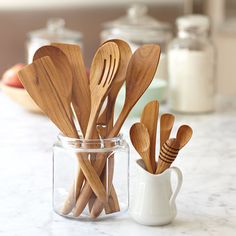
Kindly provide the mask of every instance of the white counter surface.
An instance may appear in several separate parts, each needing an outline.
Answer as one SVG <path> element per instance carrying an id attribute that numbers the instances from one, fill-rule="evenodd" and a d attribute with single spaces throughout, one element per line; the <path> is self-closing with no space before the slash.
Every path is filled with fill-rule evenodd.
<path id="1" fill-rule="evenodd" d="M 170 235 L 213 236 L 217 235 L 232 236 L 236 235 L 236 115 L 236 98 L 227 99 L 219 104 L 216 112 L 212 114 L 195 116 L 183 116 L 177 115 L 176 127 L 183 123 L 190 124 L 194 130 L 194 136 L 189 145 L 181 152 L 181 156 L 175 163 L 183 172 L 184 180 L 182 188 L 176 200 L 178 211 L 177 217 L 172 224 L 160 227 L 150 227 L 138 225 L 126 214 L 118 218 L 99 222 L 83 222 L 66 219 L 55 214 L 52 210 L 51 202 L 52 174 L 51 147 L 56 138 L 57 130 L 45 117 L 26 112 L 0 93 L 0 236 L 45 236 L 104 235 L 115 236 L 128 235 L 163 236 Z M 132 163 L 134 160 L 135 153 L 132 149 Z M 130 120 L 125 127 L 130 127 Z M 124 132 L 127 136 L 128 128 Z"/>

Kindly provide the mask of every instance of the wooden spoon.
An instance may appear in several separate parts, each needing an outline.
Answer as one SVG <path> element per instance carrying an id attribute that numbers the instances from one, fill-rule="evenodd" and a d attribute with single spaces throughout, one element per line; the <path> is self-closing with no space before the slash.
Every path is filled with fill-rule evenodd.
<path id="1" fill-rule="evenodd" d="M 128 67 L 126 75 L 126 94 L 125 103 L 123 108 L 114 126 L 108 136 L 108 138 L 117 136 L 122 126 L 130 111 L 148 87 L 154 77 L 158 64 L 160 56 L 160 49 L 159 45 L 144 45 L 137 49 L 131 58 Z M 85 184 L 83 188 L 77 201 L 76 206 L 74 210 L 74 215 L 77 216 L 81 214 L 87 203 L 92 193 L 92 191 L 89 185 Z M 106 157 L 101 155 L 97 158 L 94 166 L 98 174 L 98 175 L 102 175 L 101 174 L 106 162 Z"/>
<path id="2" fill-rule="evenodd" d="M 152 173 L 154 172 L 151 164 L 150 155 L 150 137 L 148 131 L 148 129 L 141 123 L 136 123 L 131 127 L 130 132 L 130 138 L 133 145 L 136 150 L 142 158 L 144 162 L 146 168 L 148 172 Z"/>
<path id="3" fill-rule="evenodd" d="M 148 130 L 148 131 L 150 138 L 150 154 L 149 159 L 150 159 L 153 171 L 154 173 L 156 169 L 156 163 L 155 159 L 156 153 L 155 155 L 156 147 L 156 137 L 157 125 L 159 110 L 159 104 L 157 100 L 156 100 L 148 103 L 145 107 L 141 115 L 141 123 L 143 123 Z"/>
<path id="4" fill-rule="evenodd" d="M 31 64 L 23 68 L 18 74 L 21 81 L 28 92 L 34 100 L 39 106 L 49 117 L 62 132 L 66 136 L 74 138 L 78 138 L 78 134 L 73 122 L 72 116 L 72 112 L 70 106 L 72 83 L 72 77 L 69 72 L 64 75 L 67 76 L 67 86 L 62 89 L 60 82 L 60 78 L 56 69 L 50 57 L 46 56 L 35 61 Z M 96 172 L 90 163 L 88 159 L 78 156 L 79 163 L 82 170 L 87 180 L 91 186 L 94 192 L 97 196 L 102 202 L 106 202 L 106 192 Z"/>
<path id="5" fill-rule="evenodd" d="M 109 135 L 109 137 L 114 137 L 118 134 L 123 124 L 129 113 L 136 103 L 146 90 L 152 81 L 154 77 L 159 61 L 160 55 L 160 49 L 159 45 L 148 44 L 142 46 L 135 51 L 131 58 L 127 69 L 126 78 L 126 93 L 125 102 L 121 112 L 112 130 Z"/>
<path id="6" fill-rule="evenodd" d="M 100 47 L 96 53 L 91 66 L 90 73 L 90 80 L 91 102 L 91 111 L 89 119 L 85 138 L 87 139 L 92 138 L 93 133 L 96 128 L 96 124 L 99 113 L 103 103 L 108 93 L 116 74 L 119 65 L 120 55 L 118 46 L 112 42 L 107 42 Z"/>
<path id="7" fill-rule="evenodd" d="M 172 139 L 168 139 L 164 144 L 161 149 L 158 160 L 157 167 L 155 174 L 159 174 L 163 172 L 168 168 L 170 167 L 170 166 L 177 156 L 180 148 L 180 145 L 177 139 L 173 138 Z"/>
<path id="8" fill-rule="evenodd" d="M 51 44 L 64 52 L 69 62 L 71 67 L 73 80 L 72 93 L 72 103 L 80 125 L 81 130 L 84 136 L 85 136 L 88 122 L 90 114 L 90 110 L 91 102 L 90 96 L 89 81 L 87 77 L 85 63 L 84 63 L 80 47 L 79 45 L 68 44 L 56 43 Z M 63 68 L 63 63 L 62 66 Z"/>
<path id="9" fill-rule="evenodd" d="M 99 126 L 96 128 L 100 128 L 100 134 L 102 134 L 103 138 L 107 137 L 108 133 L 110 132 L 113 127 L 114 113 L 116 99 L 119 92 L 125 80 L 125 76 L 129 61 L 132 55 L 132 52 L 129 46 L 125 41 L 118 39 L 114 39 L 106 42 L 113 42 L 117 44 L 119 48 L 120 56 L 120 62 L 118 70 L 112 86 L 108 95 L 108 101 L 105 109 L 99 117 L 97 122 Z M 114 157 L 110 156 L 109 158 L 108 171 L 106 166 L 104 167 L 105 173 L 103 176 L 103 181 L 106 185 L 109 196 L 108 204 L 105 208 L 106 214 L 116 211 L 119 211 L 119 205 L 115 191 L 114 187 L 112 187 L 112 183 L 114 168 Z M 93 217 L 97 217 L 103 209 L 103 204 L 97 198 L 94 204 L 95 204 L 91 212 Z M 106 175 L 108 172 L 109 176 Z M 118 207 L 115 209 L 116 205 Z M 106 129 L 103 127 L 106 126 Z"/>
<path id="10" fill-rule="evenodd" d="M 183 125 L 178 129 L 177 133 L 176 138 L 178 141 L 180 145 L 180 149 L 181 149 L 188 143 L 192 136 L 193 130 L 192 132 L 192 128 L 187 125 Z"/>
<path id="11" fill-rule="evenodd" d="M 157 165 L 156 174 L 162 173 L 165 170 L 170 167 L 170 166 L 177 156 L 180 149 L 181 149 L 188 143 L 192 136 L 192 128 L 186 125 L 182 125 L 178 130 L 176 139 L 170 139 L 165 142 L 161 149 Z"/>
<path id="12" fill-rule="evenodd" d="M 114 112 L 115 104 L 117 96 L 121 88 L 125 81 L 125 77 L 129 61 L 132 55 L 132 52 L 129 46 L 125 41 L 117 39 L 113 39 L 106 42 L 113 42 L 117 44 L 119 48 L 120 56 L 120 62 L 118 70 L 112 86 L 110 91 L 108 94 L 108 100 L 107 105 L 105 109 L 99 117 L 98 121 L 96 122 L 100 125 L 106 125 L 108 129 L 108 132 L 110 132 L 113 126 Z"/>
<path id="13" fill-rule="evenodd" d="M 171 131 L 173 127 L 175 118 L 173 114 L 166 113 L 162 115 L 161 114 L 160 125 L 160 151 L 162 147 L 165 142 L 169 139 Z"/>

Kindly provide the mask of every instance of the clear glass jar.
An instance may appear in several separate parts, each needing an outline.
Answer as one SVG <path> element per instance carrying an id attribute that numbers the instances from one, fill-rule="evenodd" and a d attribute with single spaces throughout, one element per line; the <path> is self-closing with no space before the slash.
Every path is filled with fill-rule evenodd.
<path id="1" fill-rule="evenodd" d="M 111 22 L 107 22 L 103 25 L 103 29 L 100 35 L 101 41 L 103 42 L 110 39 L 120 39 L 124 40 L 129 43 L 129 44 L 133 53 L 140 45 L 149 44 L 159 44 L 161 47 L 161 53 L 158 68 L 156 73 L 154 79 L 142 98 L 140 100 L 135 106 L 130 115 L 133 116 L 139 116 L 144 104 L 145 104 L 149 101 L 156 100 L 156 99 L 160 102 L 165 102 L 167 95 L 167 62 L 166 49 L 168 44 L 172 38 L 172 28 L 170 24 L 166 22 L 159 21 L 152 17 L 148 15 L 148 9 L 146 5 L 140 3 L 136 3 L 131 5 L 127 10 L 127 14 Z M 123 104 L 125 96 L 125 86 L 123 86 L 120 95 L 117 100 L 117 108 L 118 110 L 122 109 Z"/>
<path id="2" fill-rule="evenodd" d="M 59 135 L 58 139 L 53 148 L 53 208 L 56 213 L 65 217 L 84 220 L 88 220 L 98 218 L 104 218 L 119 215 L 128 210 L 129 188 L 129 147 L 122 135 L 108 139 L 87 140 L 81 139 L 74 139 Z M 78 155 L 89 159 L 95 170 L 98 162 L 102 160 L 104 165 L 102 165 L 100 178 L 105 188 L 106 194 L 106 200 L 105 204 L 100 203 L 86 181 L 82 181 L 81 176 L 80 167 L 78 159 Z"/>
<path id="3" fill-rule="evenodd" d="M 201 15 L 190 15 L 178 18 L 176 22 L 178 30 L 177 38 L 173 39 L 168 48 L 168 64 L 169 86 L 169 103 L 171 109 L 178 112 L 191 113 L 209 112 L 214 110 L 214 98 L 215 84 L 214 80 L 215 72 L 215 59 L 214 47 L 209 37 L 209 26 L 210 26 L 208 17 Z"/>
<path id="4" fill-rule="evenodd" d="M 45 29 L 41 29 L 34 31 L 28 33 L 27 35 L 26 50 L 27 62 L 31 64 L 34 53 L 37 49 L 52 42 L 64 43 L 79 44 L 82 49 L 82 38 L 83 36 L 81 32 L 77 31 L 73 31 L 65 28 L 65 23 L 64 19 L 60 18 L 52 18 L 47 21 L 47 26 Z"/>
<path id="5" fill-rule="evenodd" d="M 125 16 L 121 17 L 114 21 L 105 23 L 103 27 L 104 28 L 100 36 L 102 42 L 113 38 L 117 38 L 122 39 L 128 42 L 133 52 L 139 47 L 144 44 L 150 44 L 152 43 L 161 45 L 161 55 L 160 59 L 157 73 L 155 78 L 164 79 L 164 81 L 167 77 L 166 58 L 166 49 L 168 44 L 172 37 L 172 29 L 169 23 L 159 21 L 148 15 L 148 9 L 146 5 L 139 3 L 138 5 L 137 3 L 132 5 L 127 9 L 127 13 Z"/>

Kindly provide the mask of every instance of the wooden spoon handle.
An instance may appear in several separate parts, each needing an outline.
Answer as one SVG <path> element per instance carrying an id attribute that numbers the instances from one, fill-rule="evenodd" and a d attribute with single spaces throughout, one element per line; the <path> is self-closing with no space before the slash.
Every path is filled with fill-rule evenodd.
<path id="1" fill-rule="evenodd" d="M 78 199 L 77 200 L 73 213 L 75 217 L 78 217 L 82 212 L 86 206 L 90 198 L 93 191 L 92 190 L 89 183 L 87 182 L 86 182 L 81 191 Z M 94 164 L 94 167 L 96 171 L 98 176 L 100 176 L 104 167 L 106 163 L 106 155 L 102 154 L 99 154 L 96 158 L 96 160 Z M 104 185 L 102 188 L 104 189 Z"/>

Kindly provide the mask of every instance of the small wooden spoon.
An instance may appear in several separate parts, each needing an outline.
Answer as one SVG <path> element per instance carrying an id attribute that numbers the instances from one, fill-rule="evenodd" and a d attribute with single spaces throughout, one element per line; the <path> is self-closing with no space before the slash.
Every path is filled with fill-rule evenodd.
<path id="1" fill-rule="evenodd" d="M 165 142 L 169 139 L 171 131 L 173 127 L 175 118 L 173 114 L 166 113 L 161 115 L 160 124 L 160 151 L 162 147 Z"/>
<path id="2" fill-rule="evenodd" d="M 192 136 L 193 130 L 192 132 L 192 128 L 187 125 L 183 125 L 178 129 L 177 133 L 176 138 L 180 145 L 180 149 L 181 149 L 188 143 Z"/>
<path id="3" fill-rule="evenodd" d="M 149 135 L 151 144 L 150 145 L 150 155 L 149 157 L 152 165 L 153 171 L 154 173 L 156 169 L 156 163 L 155 159 L 156 153 L 155 155 L 156 147 L 156 137 L 157 125 L 159 110 L 159 104 L 157 100 L 156 100 L 148 103 L 145 107 L 141 115 L 141 123 L 143 123 L 148 130 Z"/>
<path id="4" fill-rule="evenodd" d="M 80 125 L 81 131 L 85 137 L 89 117 L 90 115 L 90 109 L 91 105 L 90 96 L 89 81 L 87 77 L 86 71 L 85 64 L 83 60 L 82 53 L 79 45 L 68 44 L 56 43 L 51 44 L 64 52 L 70 64 L 72 72 L 73 79 L 72 94 L 72 101 L 73 107 Z M 64 67 L 63 63 L 61 66 Z"/>
<path id="5" fill-rule="evenodd" d="M 148 172 L 153 173 L 154 173 L 151 163 L 150 158 L 150 137 L 147 128 L 141 123 L 136 123 L 131 127 L 130 132 L 130 138 L 133 145 L 136 150 L 142 158 L 144 162 L 146 168 Z"/>
<path id="6" fill-rule="evenodd" d="M 151 44 L 149 45 L 144 45 L 137 49 L 130 59 L 126 74 L 126 94 L 125 103 L 121 112 L 114 126 L 108 136 L 108 138 L 117 136 L 122 126 L 130 111 L 148 87 L 153 79 L 159 62 L 160 54 L 160 46 Z M 74 213 L 75 217 L 76 216 L 80 215 L 85 207 L 92 193 L 92 191 L 89 185 L 85 184 L 83 188 L 77 201 Z M 98 174 L 98 175 L 102 175 L 101 174 L 106 162 L 106 157 L 100 156 L 96 160 L 94 166 Z"/>
<path id="7" fill-rule="evenodd" d="M 70 106 L 71 98 L 72 80 L 71 76 L 69 80 L 70 73 L 66 74 L 67 80 L 68 85 L 62 89 L 60 82 L 60 78 L 56 69 L 50 57 L 46 56 L 35 61 L 18 72 L 19 77 L 24 86 L 28 92 L 34 100 L 39 106 L 49 117 L 62 132 L 66 136 L 74 138 L 78 138 L 78 134 L 73 122 L 72 116 L 72 112 Z M 94 192 L 97 196 L 102 202 L 106 202 L 106 192 L 103 185 L 100 180 L 100 179 L 88 159 L 78 156 L 79 163 L 82 170 L 87 180 L 92 188 Z"/>

